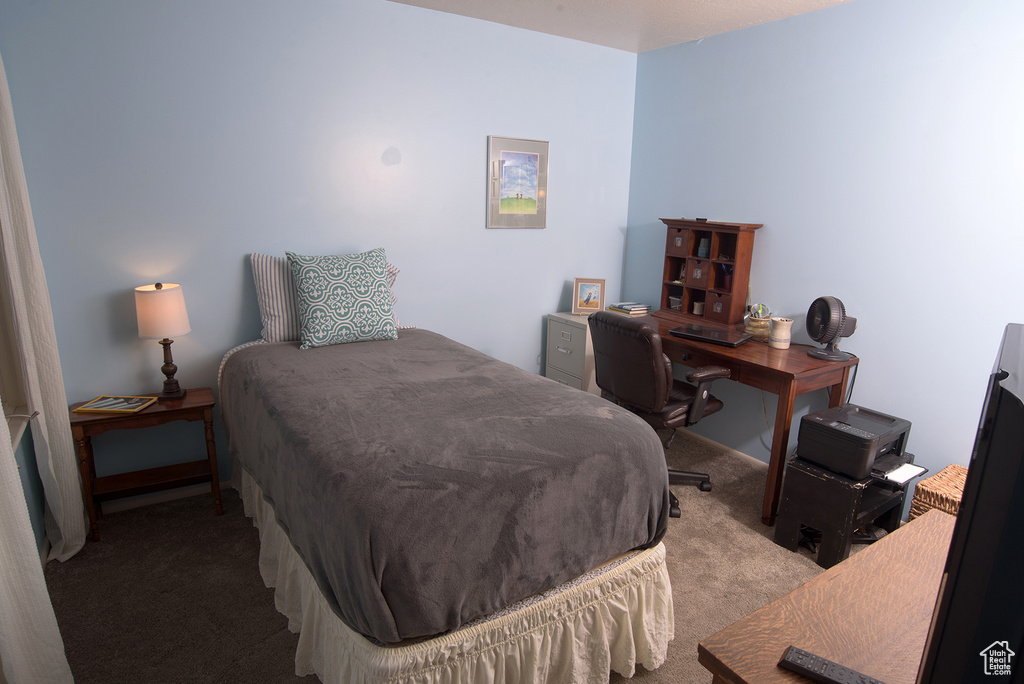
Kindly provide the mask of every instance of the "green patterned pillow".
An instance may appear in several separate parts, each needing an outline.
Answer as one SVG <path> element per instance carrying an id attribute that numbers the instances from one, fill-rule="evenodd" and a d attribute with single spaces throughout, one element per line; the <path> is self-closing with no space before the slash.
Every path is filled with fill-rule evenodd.
<path id="1" fill-rule="evenodd" d="M 398 339 L 386 271 L 387 263 L 384 249 L 379 248 L 359 254 L 324 256 L 307 256 L 286 252 L 287 261 L 296 292 L 300 327 L 300 349 L 361 341 Z"/>

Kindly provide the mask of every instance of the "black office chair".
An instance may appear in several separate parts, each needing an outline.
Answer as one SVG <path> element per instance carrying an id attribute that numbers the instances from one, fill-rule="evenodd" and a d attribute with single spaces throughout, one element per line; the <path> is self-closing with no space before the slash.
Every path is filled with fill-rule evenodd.
<path id="1" fill-rule="evenodd" d="M 595 359 L 596 382 L 602 391 L 602 396 L 636 414 L 650 424 L 656 431 L 668 429 L 672 431 L 663 442 L 665 448 L 669 446 L 677 428 L 693 425 L 704 417 L 721 410 L 723 403 L 709 393 L 713 380 L 730 377 L 727 368 L 710 366 L 694 369 L 687 374 L 685 382 L 673 378 L 672 363 L 662 350 L 662 340 L 656 328 L 642 318 L 636 319 L 606 311 L 591 314 L 589 322 Z M 669 469 L 669 484 L 695 485 L 702 491 L 711 491 L 712 486 L 708 474 Z M 670 498 L 670 517 L 680 517 L 678 501 L 673 494 Z"/>

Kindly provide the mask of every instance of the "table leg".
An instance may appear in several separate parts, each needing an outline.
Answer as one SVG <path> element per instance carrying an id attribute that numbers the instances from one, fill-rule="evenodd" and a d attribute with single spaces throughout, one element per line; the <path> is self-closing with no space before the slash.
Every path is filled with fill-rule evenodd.
<path id="1" fill-rule="evenodd" d="M 849 367 L 844 369 L 842 378 L 840 382 L 829 387 L 829 408 L 834 408 L 844 403 L 846 391 L 847 390 L 851 368 Z"/>
<path id="2" fill-rule="evenodd" d="M 795 391 L 795 381 L 783 384 L 778 396 L 777 412 L 774 430 L 771 453 L 762 509 L 762 523 L 769 526 L 774 524 L 780 497 L 791 423 L 794 409 Z"/>
<path id="3" fill-rule="evenodd" d="M 96 482 L 96 473 L 94 453 L 91 436 L 86 438 L 85 442 L 85 446 L 90 472 L 90 483 Z M 94 492 L 93 499 L 96 520 L 102 520 L 104 516 L 102 504 Z"/>
<path id="4" fill-rule="evenodd" d="M 774 524 L 780 497 L 791 423 L 793 416 L 796 387 L 794 381 L 783 385 L 778 396 L 777 410 L 768 475 L 762 509 L 762 522 L 769 526 Z M 845 367 L 841 381 L 829 387 L 829 407 L 833 408 L 842 404 L 845 399 L 851 368 Z"/>
<path id="5" fill-rule="evenodd" d="M 219 477 L 215 446 L 214 433 L 212 427 L 212 409 L 208 408 L 203 411 L 207 453 L 211 471 L 211 488 L 215 503 L 215 512 L 218 517 L 223 514 L 219 483 Z"/>
<path id="6" fill-rule="evenodd" d="M 93 496 L 92 485 L 93 472 L 91 442 L 91 438 L 86 436 L 81 428 L 73 427 L 72 431 L 79 463 L 80 476 L 82 483 L 83 496 L 90 522 L 90 530 L 93 541 L 99 541 L 100 537 L 98 530 L 96 506 Z"/>

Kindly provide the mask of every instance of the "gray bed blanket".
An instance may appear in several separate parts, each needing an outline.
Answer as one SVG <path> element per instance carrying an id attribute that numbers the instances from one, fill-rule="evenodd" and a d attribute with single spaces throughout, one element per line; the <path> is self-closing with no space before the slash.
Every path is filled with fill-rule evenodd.
<path id="1" fill-rule="evenodd" d="M 286 533 L 340 619 L 357 632 L 383 643 L 441 634 L 573 578 L 626 551 L 655 545 L 665 533 L 668 511 L 668 485 L 664 452 L 656 433 L 640 419 L 608 401 L 527 372 L 426 330 L 402 330 L 396 341 L 363 342 L 298 351 L 298 343 L 258 344 L 234 353 L 223 366 L 221 407 L 229 448 L 259 484 Z"/>

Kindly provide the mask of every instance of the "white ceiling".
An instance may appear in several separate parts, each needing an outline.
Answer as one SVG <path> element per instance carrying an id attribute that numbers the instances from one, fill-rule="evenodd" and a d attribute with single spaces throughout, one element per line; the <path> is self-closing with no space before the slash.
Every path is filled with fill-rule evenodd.
<path id="1" fill-rule="evenodd" d="M 842 3 L 849 0 L 391 0 L 405 4 L 452 13 L 638 53 L 792 16 Z"/>

